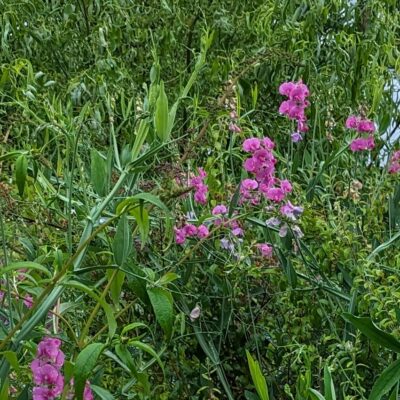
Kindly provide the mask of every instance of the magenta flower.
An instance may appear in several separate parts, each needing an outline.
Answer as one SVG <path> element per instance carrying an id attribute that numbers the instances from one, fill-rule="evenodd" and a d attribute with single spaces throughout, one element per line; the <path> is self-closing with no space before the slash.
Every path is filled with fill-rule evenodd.
<path id="1" fill-rule="evenodd" d="M 33 305 L 33 297 L 29 295 L 25 295 L 23 302 L 24 304 L 27 308 L 31 308 Z"/>
<path id="2" fill-rule="evenodd" d="M 185 234 L 186 237 L 192 237 L 197 235 L 197 227 L 195 225 L 191 224 L 186 224 L 183 228 L 183 230 Z"/>
<path id="3" fill-rule="evenodd" d="M 197 236 L 201 239 L 205 238 L 209 236 L 209 232 L 208 228 L 204 225 L 200 225 L 197 229 Z"/>
<path id="4" fill-rule="evenodd" d="M 281 188 L 275 188 L 271 187 L 273 188 L 268 188 L 265 193 L 265 196 L 270 200 L 275 202 L 279 202 L 283 200 L 284 199 L 286 194 L 285 193 Z"/>
<path id="5" fill-rule="evenodd" d="M 280 186 L 282 190 L 286 193 L 290 193 L 292 191 L 292 187 L 291 183 L 287 180 L 283 180 L 280 182 Z"/>
<path id="6" fill-rule="evenodd" d="M 400 150 L 394 152 L 390 160 L 388 171 L 389 173 L 394 174 L 400 172 Z"/>
<path id="7" fill-rule="evenodd" d="M 258 188 L 258 184 L 256 180 L 250 179 L 244 179 L 241 183 L 241 188 L 248 191 L 250 190 L 254 190 Z"/>
<path id="8" fill-rule="evenodd" d="M 244 232 L 242 228 L 238 227 L 237 227 L 233 229 L 232 230 L 232 234 L 235 236 L 243 236 Z"/>
<path id="9" fill-rule="evenodd" d="M 222 215 L 227 213 L 227 209 L 225 205 L 218 205 L 213 208 L 212 213 L 214 216 L 218 215 Z"/>
<path id="10" fill-rule="evenodd" d="M 243 143 L 243 150 L 247 152 L 253 152 L 259 149 L 261 144 L 260 140 L 257 138 L 248 138 L 250 139 L 246 139 Z"/>
<path id="11" fill-rule="evenodd" d="M 184 229 L 181 229 L 174 227 L 175 236 L 175 240 L 176 244 L 184 244 L 186 240 L 186 235 Z"/>
<path id="12" fill-rule="evenodd" d="M 190 180 L 189 185 L 195 189 L 194 198 L 195 201 L 200 204 L 205 205 L 207 202 L 207 196 L 208 188 L 206 184 L 204 182 L 205 177 L 207 176 L 205 171 L 201 168 L 198 168 L 198 171 L 199 175 L 194 177 Z"/>
<path id="13" fill-rule="evenodd" d="M 369 150 L 371 150 L 375 147 L 374 136 L 370 136 L 366 138 L 363 137 L 359 138 L 353 140 L 350 145 L 350 149 L 354 152 Z"/>
<path id="14" fill-rule="evenodd" d="M 274 248 L 270 245 L 266 243 L 261 243 L 263 244 L 257 244 L 257 247 L 260 251 L 262 256 L 268 258 L 272 257 L 273 249 Z"/>
<path id="15" fill-rule="evenodd" d="M 64 379 L 60 370 L 64 362 L 64 353 L 60 350 L 61 342 L 59 339 L 46 337 L 39 343 L 36 357 L 31 364 L 31 368 L 34 382 L 37 386 L 33 388 L 33 400 L 53 400 L 62 393 L 64 386 Z"/>
<path id="16" fill-rule="evenodd" d="M 360 119 L 360 118 L 354 115 L 352 115 L 348 117 L 345 123 L 346 128 L 351 129 L 357 129 Z"/>
<path id="17" fill-rule="evenodd" d="M 372 120 L 361 120 L 358 125 L 356 129 L 359 131 L 357 132 L 368 133 L 373 133 L 375 130 L 375 126 Z"/>

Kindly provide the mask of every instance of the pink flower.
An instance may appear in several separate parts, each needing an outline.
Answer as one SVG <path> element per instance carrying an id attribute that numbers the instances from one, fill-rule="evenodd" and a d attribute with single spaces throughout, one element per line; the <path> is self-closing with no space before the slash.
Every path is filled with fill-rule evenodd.
<path id="1" fill-rule="evenodd" d="M 199 318 L 201 313 L 201 311 L 200 306 L 196 305 L 196 307 L 191 311 L 190 315 L 190 319 L 192 322 Z"/>
<path id="2" fill-rule="evenodd" d="M 298 120 L 297 123 L 297 128 L 298 132 L 303 132 L 303 133 L 308 131 L 309 129 L 308 125 L 306 120 Z"/>
<path id="3" fill-rule="evenodd" d="M 207 197 L 208 188 L 206 184 L 204 182 L 205 177 L 207 176 L 205 171 L 201 168 L 198 168 L 198 171 L 199 175 L 192 178 L 189 183 L 190 186 L 195 188 L 194 199 L 197 203 L 204 205 L 205 205 L 207 201 Z"/>
<path id="4" fill-rule="evenodd" d="M 175 240 L 176 244 L 184 244 L 186 240 L 186 235 L 184 229 L 181 229 L 174 227 L 175 236 Z"/>
<path id="5" fill-rule="evenodd" d="M 390 160 L 388 172 L 392 174 L 394 174 L 400 172 L 400 150 L 394 152 Z"/>
<path id="6" fill-rule="evenodd" d="M 285 82 L 281 84 L 279 88 L 279 93 L 288 97 L 289 97 L 292 91 L 296 86 L 297 85 L 293 82 Z"/>
<path id="7" fill-rule="evenodd" d="M 250 139 L 246 139 L 243 143 L 243 150 L 247 152 L 253 152 L 259 149 L 261 144 L 259 139 L 257 138 L 248 138 Z"/>
<path id="8" fill-rule="evenodd" d="M 374 121 L 366 120 L 361 120 L 358 125 L 356 129 L 360 132 L 367 133 L 373 133 L 375 130 L 375 126 L 373 122 Z"/>
<path id="9" fill-rule="evenodd" d="M 232 230 L 232 234 L 235 236 L 243 236 L 244 233 L 242 228 L 238 227 L 237 227 Z"/>
<path id="10" fill-rule="evenodd" d="M 192 237 L 197 235 L 197 227 L 195 225 L 191 224 L 186 224 L 183 228 L 184 233 L 186 237 Z"/>
<path id="11" fill-rule="evenodd" d="M 350 149 L 354 152 L 369 150 L 372 150 L 375 146 L 374 137 L 370 136 L 366 138 L 363 137 L 359 138 L 353 140 L 350 145 Z"/>
<path id="12" fill-rule="evenodd" d="M 260 251 L 262 256 L 268 258 L 272 257 L 273 249 L 274 248 L 270 245 L 266 243 L 261 243 L 263 244 L 257 244 L 257 247 Z"/>
<path id="13" fill-rule="evenodd" d="M 28 308 L 31 308 L 33 305 L 33 297 L 29 295 L 25 295 L 25 297 L 23 301 L 24 305 Z"/>
<path id="14" fill-rule="evenodd" d="M 265 137 L 262 139 L 262 143 L 264 147 L 268 150 L 272 150 L 273 149 L 275 145 L 273 141 L 269 138 L 268 137 Z"/>
<path id="15" fill-rule="evenodd" d="M 227 213 L 227 209 L 225 205 L 218 205 L 213 208 L 212 213 L 214 216 L 218 215 L 222 215 Z"/>
<path id="16" fill-rule="evenodd" d="M 357 129 L 360 119 L 360 118 L 354 115 L 352 115 L 348 117 L 345 123 L 346 128 L 351 129 Z"/>
<path id="17" fill-rule="evenodd" d="M 279 202 L 283 200 L 285 197 L 285 192 L 280 188 L 268 188 L 265 193 L 265 196 L 270 200 L 275 202 Z"/>
<path id="18" fill-rule="evenodd" d="M 256 180 L 250 179 L 244 179 L 241 184 L 241 188 L 245 190 L 254 190 L 258 188 L 258 184 Z"/>
<path id="19" fill-rule="evenodd" d="M 228 131 L 239 133 L 242 131 L 240 127 L 235 123 L 230 123 L 228 129 L 230 130 Z"/>
<path id="20" fill-rule="evenodd" d="M 61 342 L 59 339 L 46 337 L 39 343 L 36 357 L 31 364 L 31 368 L 34 382 L 37 386 L 33 388 L 33 400 L 52 400 L 59 396 L 62 392 L 64 387 L 64 378 L 60 371 L 64 361 L 64 353 L 60 350 Z"/>
<path id="21" fill-rule="evenodd" d="M 283 180 L 280 182 L 280 186 L 282 190 L 286 193 L 290 193 L 292 191 L 292 187 L 291 183 L 287 180 Z"/>
<path id="22" fill-rule="evenodd" d="M 201 239 L 205 238 L 209 236 L 209 232 L 208 228 L 204 225 L 200 225 L 197 229 L 197 234 L 200 239 Z"/>

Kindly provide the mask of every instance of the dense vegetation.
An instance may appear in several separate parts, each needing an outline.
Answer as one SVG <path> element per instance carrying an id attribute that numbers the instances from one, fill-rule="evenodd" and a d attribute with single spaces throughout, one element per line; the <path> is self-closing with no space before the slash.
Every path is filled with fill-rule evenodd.
<path id="1" fill-rule="evenodd" d="M 400 13 L 397 0 L 249 0 L 139 1 L 119 0 L 0 0 L 0 212 L 0 399 L 245 399 L 249 400 L 288 399 L 399 399 L 400 363 L 395 354 L 400 352 L 400 171 L 398 94 Z"/>

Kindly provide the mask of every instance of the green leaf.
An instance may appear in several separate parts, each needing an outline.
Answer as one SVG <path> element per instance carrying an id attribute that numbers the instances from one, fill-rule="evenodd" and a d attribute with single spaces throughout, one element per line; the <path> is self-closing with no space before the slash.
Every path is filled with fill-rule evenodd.
<path id="1" fill-rule="evenodd" d="M 389 349 L 399 353 L 400 351 L 400 342 L 393 336 L 383 331 L 375 325 L 371 319 L 367 317 L 358 317 L 353 315 L 349 313 L 345 313 L 341 315 L 345 320 L 351 323 L 372 341 Z"/>
<path id="2" fill-rule="evenodd" d="M 74 373 L 75 391 L 75 395 L 78 400 L 83 400 L 83 393 L 86 381 L 92 372 L 96 365 L 98 359 L 104 348 L 104 345 L 101 343 L 92 343 L 82 350 L 78 356 L 75 363 Z"/>
<path id="3" fill-rule="evenodd" d="M 376 381 L 374 385 L 368 398 L 368 400 L 380 400 L 385 394 L 389 392 L 394 385 L 400 380 L 400 359 L 399 359 L 388 366 L 382 373 Z"/>
<path id="4" fill-rule="evenodd" d="M 254 360 L 250 353 L 246 349 L 246 354 L 249 368 L 253 383 L 261 400 L 269 400 L 269 397 L 267 384 L 260 367 L 258 361 Z"/>
<path id="5" fill-rule="evenodd" d="M 15 352 L 11 351 L 7 351 L 0 353 L 9 363 L 14 370 L 18 372 L 20 368 L 20 367 L 17 355 Z M 1 400 L 1 396 L 0 398 Z"/>
<path id="6" fill-rule="evenodd" d="M 17 159 L 16 161 L 15 170 L 16 181 L 20 197 L 21 196 L 23 196 L 26 180 L 27 177 L 28 163 L 26 156 L 22 153 Z"/>
<path id="7" fill-rule="evenodd" d="M 139 124 L 138 130 L 137 130 L 134 143 L 133 142 L 132 155 L 132 159 L 136 161 L 137 158 L 147 137 L 149 130 L 149 125 L 147 119 L 142 119 Z"/>
<path id="8" fill-rule="evenodd" d="M 161 288 L 155 287 L 153 288 L 148 288 L 147 291 L 157 320 L 164 332 L 169 340 L 172 334 L 173 318 L 173 298 L 171 294 L 168 290 Z"/>
<path id="9" fill-rule="evenodd" d="M 10 380 L 6 379 L 5 380 L 2 384 L 0 394 L 0 399 L 3 400 L 8 400 L 9 398 L 9 381 Z"/>
<path id="10" fill-rule="evenodd" d="M 51 277 L 51 272 L 45 267 L 37 263 L 33 262 L 25 261 L 21 261 L 23 262 L 18 262 L 12 263 L 1 269 L 1 273 L 4 274 L 13 271 L 17 271 L 23 269 L 32 270 L 36 270 L 42 272 L 48 276 L 49 277 Z"/>
<path id="11" fill-rule="evenodd" d="M 310 387 L 309 391 L 311 395 L 312 399 L 321 400 L 326 400 L 324 396 L 320 393 L 314 389 L 311 389 Z"/>
<path id="12" fill-rule="evenodd" d="M 113 240 L 113 248 L 114 258 L 117 265 L 121 266 L 124 264 L 132 250 L 132 239 L 131 232 L 127 215 L 123 214 L 120 219 L 117 228 L 115 236 Z"/>
<path id="13" fill-rule="evenodd" d="M 124 327 L 121 333 L 121 336 L 125 334 L 127 332 L 131 330 L 143 327 L 143 328 L 147 328 L 149 327 L 145 324 L 140 322 L 134 322 L 136 323 L 132 323 Z"/>
<path id="14" fill-rule="evenodd" d="M 107 390 L 96 385 L 92 385 L 92 383 L 90 386 L 94 393 L 102 400 L 115 400 L 114 396 Z"/>
<path id="15" fill-rule="evenodd" d="M 148 211 L 142 205 L 138 208 L 132 209 L 130 213 L 135 219 L 138 226 L 141 238 L 142 246 L 143 247 L 147 240 L 149 233 L 150 228 L 149 217 Z"/>
<path id="16" fill-rule="evenodd" d="M 97 194 L 101 196 L 105 196 L 106 194 L 108 184 L 107 180 L 108 172 L 107 160 L 96 150 L 92 148 L 91 155 L 91 182 Z"/>
<path id="17" fill-rule="evenodd" d="M 169 134 L 168 130 L 169 124 L 168 99 L 165 92 L 164 85 L 163 81 L 161 81 L 159 90 L 159 94 L 156 103 L 154 117 L 154 124 L 156 132 L 159 138 L 164 142 L 168 139 Z"/>
<path id="18" fill-rule="evenodd" d="M 327 365 L 325 365 L 324 370 L 324 393 L 326 400 L 336 400 L 336 396 L 335 392 L 332 378 L 329 369 Z"/>
<path id="19" fill-rule="evenodd" d="M 133 341 L 129 341 L 129 345 L 137 348 L 151 355 L 157 362 L 161 368 L 164 374 L 164 366 L 159 356 L 151 346 L 145 343 L 135 340 L 131 340 Z"/>

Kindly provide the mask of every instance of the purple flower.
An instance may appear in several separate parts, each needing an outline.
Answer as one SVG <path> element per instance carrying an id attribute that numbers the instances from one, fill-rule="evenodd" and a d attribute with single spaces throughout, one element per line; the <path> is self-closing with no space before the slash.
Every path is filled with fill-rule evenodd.
<path id="1" fill-rule="evenodd" d="M 184 229 L 181 229 L 174 227 L 175 236 L 175 240 L 176 244 L 184 244 L 184 243 L 186 240 L 186 234 Z"/>
<path id="2" fill-rule="evenodd" d="M 299 206 L 293 206 L 293 205 L 289 200 L 287 203 L 283 205 L 280 209 L 281 214 L 293 220 L 294 220 L 303 212 L 303 208 Z"/>
<path id="3" fill-rule="evenodd" d="M 375 146 L 374 137 L 370 136 L 366 138 L 363 137 L 355 139 L 351 142 L 350 147 L 351 151 L 355 152 L 368 150 L 372 150 Z"/>
<path id="4" fill-rule="evenodd" d="M 274 248 L 270 245 L 266 243 L 261 243 L 263 244 L 257 244 L 257 247 L 260 251 L 262 256 L 268 258 L 272 257 L 273 249 Z"/>
<path id="5" fill-rule="evenodd" d="M 199 318 L 201 313 L 201 310 L 199 305 L 195 305 L 197 306 L 191 311 L 190 315 L 190 319 L 192 322 Z"/>
<path id="6" fill-rule="evenodd" d="M 201 239 L 205 238 L 209 236 L 209 232 L 208 228 L 204 225 L 200 225 L 197 229 L 197 236 Z"/>
<path id="7" fill-rule="evenodd" d="M 237 227 L 233 229 L 232 230 L 232 234 L 235 236 L 243 236 L 243 232 L 244 233 L 242 228 L 238 227 Z"/>
<path id="8" fill-rule="evenodd" d="M 253 152 L 259 149 L 261 144 L 259 139 L 257 138 L 248 138 L 250 139 L 246 139 L 243 143 L 243 150 L 247 152 Z"/>
<path id="9" fill-rule="evenodd" d="M 198 168 L 198 171 L 199 175 L 192 178 L 189 183 L 190 186 L 195 188 L 194 199 L 197 203 L 204 205 L 207 203 L 207 197 L 208 188 L 206 184 L 204 182 L 205 177 L 207 176 L 205 172 L 202 168 Z"/>
<path id="10" fill-rule="evenodd" d="M 242 131 L 240 127 L 235 123 L 230 123 L 228 128 L 230 132 L 240 133 Z"/>
<path id="11" fill-rule="evenodd" d="M 303 140 L 303 139 L 302 135 L 298 132 L 294 132 L 293 134 L 292 132 L 291 139 L 292 137 L 292 142 L 296 143 Z"/>
<path id="12" fill-rule="evenodd" d="M 346 128 L 351 129 L 357 129 L 358 123 L 359 125 L 360 118 L 354 115 L 352 115 L 348 117 L 345 123 Z"/>
<path id="13" fill-rule="evenodd" d="M 29 295 L 25 295 L 23 302 L 26 307 L 28 308 L 32 308 L 33 304 L 33 297 Z"/>
<path id="14" fill-rule="evenodd" d="M 222 215 L 227 213 L 227 209 L 225 205 L 218 205 L 213 208 L 212 213 L 214 216 L 218 215 Z"/>
<path id="15" fill-rule="evenodd" d="M 242 188 L 245 190 L 254 190 L 258 188 L 258 184 L 256 180 L 250 179 L 244 179 L 241 184 L 241 188 Z"/>
<path id="16" fill-rule="evenodd" d="M 275 202 L 279 202 L 283 200 L 285 197 L 285 192 L 280 188 L 270 188 L 265 192 L 265 196 L 270 200 Z"/>
<path id="17" fill-rule="evenodd" d="M 186 224 L 183 228 L 184 232 L 186 237 L 192 237 L 197 235 L 197 227 L 195 225 L 191 224 Z"/>
<path id="18" fill-rule="evenodd" d="M 268 227 L 272 227 L 280 225 L 281 221 L 277 218 L 276 217 L 272 217 L 265 221 L 265 222 Z"/>
<path id="19" fill-rule="evenodd" d="M 292 187 L 291 183 L 287 180 L 283 180 L 280 182 L 280 186 L 282 190 L 286 193 L 290 193 L 292 191 Z"/>
<path id="20" fill-rule="evenodd" d="M 282 236 L 282 238 L 287 236 L 288 228 L 289 227 L 285 224 L 284 226 L 283 224 L 279 231 L 279 233 L 278 233 L 281 238 Z"/>

